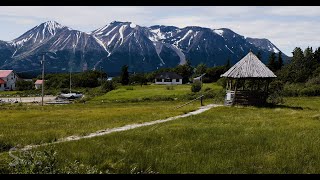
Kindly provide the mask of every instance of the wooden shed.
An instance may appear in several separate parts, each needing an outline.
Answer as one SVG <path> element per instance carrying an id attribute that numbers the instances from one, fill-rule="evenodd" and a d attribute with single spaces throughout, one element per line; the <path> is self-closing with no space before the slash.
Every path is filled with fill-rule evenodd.
<path id="1" fill-rule="evenodd" d="M 263 63 L 250 51 L 247 55 L 228 70 L 228 71 L 221 75 L 221 77 L 227 77 L 226 93 L 225 100 L 225 105 L 237 105 L 235 104 L 244 105 L 261 105 L 265 104 L 268 96 L 268 90 L 269 84 L 272 78 L 276 78 L 277 76 Z"/>

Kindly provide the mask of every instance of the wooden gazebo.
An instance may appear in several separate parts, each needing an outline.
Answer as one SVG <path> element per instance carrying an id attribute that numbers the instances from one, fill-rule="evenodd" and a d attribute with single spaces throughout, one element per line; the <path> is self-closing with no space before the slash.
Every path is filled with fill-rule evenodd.
<path id="1" fill-rule="evenodd" d="M 221 77 L 227 77 L 226 93 L 225 100 L 225 105 L 237 105 L 235 104 L 244 105 L 261 105 L 265 104 L 268 96 L 268 87 L 271 79 L 277 77 L 269 68 L 258 59 L 256 55 L 255 55 L 250 51 L 247 55 L 228 70 L 228 71 L 221 75 Z"/>

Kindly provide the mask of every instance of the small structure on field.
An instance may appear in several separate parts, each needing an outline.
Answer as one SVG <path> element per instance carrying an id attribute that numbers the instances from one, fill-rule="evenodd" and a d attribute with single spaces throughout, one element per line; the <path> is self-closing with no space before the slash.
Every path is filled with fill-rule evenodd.
<path id="1" fill-rule="evenodd" d="M 268 89 L 271 78 L 276 78 L 277 76 L 264 64 L 250 51 L 246 56 L 228 70 L 228 71 L 221 75 L 221 77 L 226 77 L 227 79 L 226 90 L 225 105 L 233 105 L 237 104 L 242 105 L 261 105 L 265 104 L 268 96 Z"/>
<path id="2" fill-rule="evenodd" d="M 155 76 L 155 84 L 160 84 L 173 85 L 182 84 L 182 81 L 183 77 L 173 72 L 162 72 L 164 73 L 159 73 L 159 74 Z"/>
<path id="3" fill-rule="evenodd" d="M 43 80 L 36 80 L 35 84 L 34 82 L 35 88 L 36 89 L 40 89 L 43 83 Z"/>

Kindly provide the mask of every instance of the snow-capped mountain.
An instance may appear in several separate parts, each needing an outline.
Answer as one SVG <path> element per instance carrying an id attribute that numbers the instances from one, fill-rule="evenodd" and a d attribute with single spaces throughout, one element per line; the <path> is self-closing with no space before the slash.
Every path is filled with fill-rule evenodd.
<path id="1" fill-rule="evenodd" d="M 256 47 L 260 47 L 260 48 L 265 50 L 268 51 L 278 53 L 280 50 L 272 43 L 267 39 L 250 38 L 249 38 L 250 37 L 246 38 L 247 41 L 252 44 L 256 46 Z"/>
<path id="2" fill-rule="evenodd" d="M 209 66 L 220 65 L 226 64 L 228 57 L 234 64 L 251 50 L 256 54 L 259 50 L 262 54 L 262 60 L 265 62 L 270 53 L 281 51 L 267 39 L 246 38 L 226 28 L 216 29 L 194 26 L 190 26 L 183 28 L 172 26 L 157 25 L 149 27 L 140 26 L 130 22 L 124 22 L 114 21 L 89 33 L 78 31 L 62 25 L 54 21 L 49 21 L 36 26 L 19 37 L 9 42 L 0 41 L 0 68 L 8 68 L 20 71 L 40 68 L 39 61 L 43 52 L 50 52 L 46 59 L 48 65 L 47 70 L 57 72 L 72 70 L 73 71 L 81 71 L 84 66 L 93 69 L 101 67 L 108 72 L 119 72 L 122 65 L 128 64 L 131 71 L 141 71 L 145 72 L 154 70 L 163 67 L 173 67 L 179 64 L 184 64 L 188 59 L 193 66 L 201 63 L 205 63 Z"/>

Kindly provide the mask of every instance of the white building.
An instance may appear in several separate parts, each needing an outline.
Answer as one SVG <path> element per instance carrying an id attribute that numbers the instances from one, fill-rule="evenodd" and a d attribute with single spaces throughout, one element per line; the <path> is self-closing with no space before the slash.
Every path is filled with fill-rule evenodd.
<path id="1" fill-rule="evenodd" d="M 155 84 L 159 84 L 172 85 L 182 84 L 182 76 L 179 75 L 173 72 L 165 72 L 161 73 L 157 75 L 156 74 L 155 80 Z"/>
<path id="2" fill-rule="evenodd" d="M 35 89 L 40 89 L 42 87 L 43 81 L 44 80 L 38 80 L 33 84 L 35 85 Z"/>
<path id="3" fill-rule="evenodd" d="M 9 90 L 15 90 L 16 88 L 16 83 L 19 78 L 14 72 L 13 70 L 0 70 L 0 91 Z"/>

